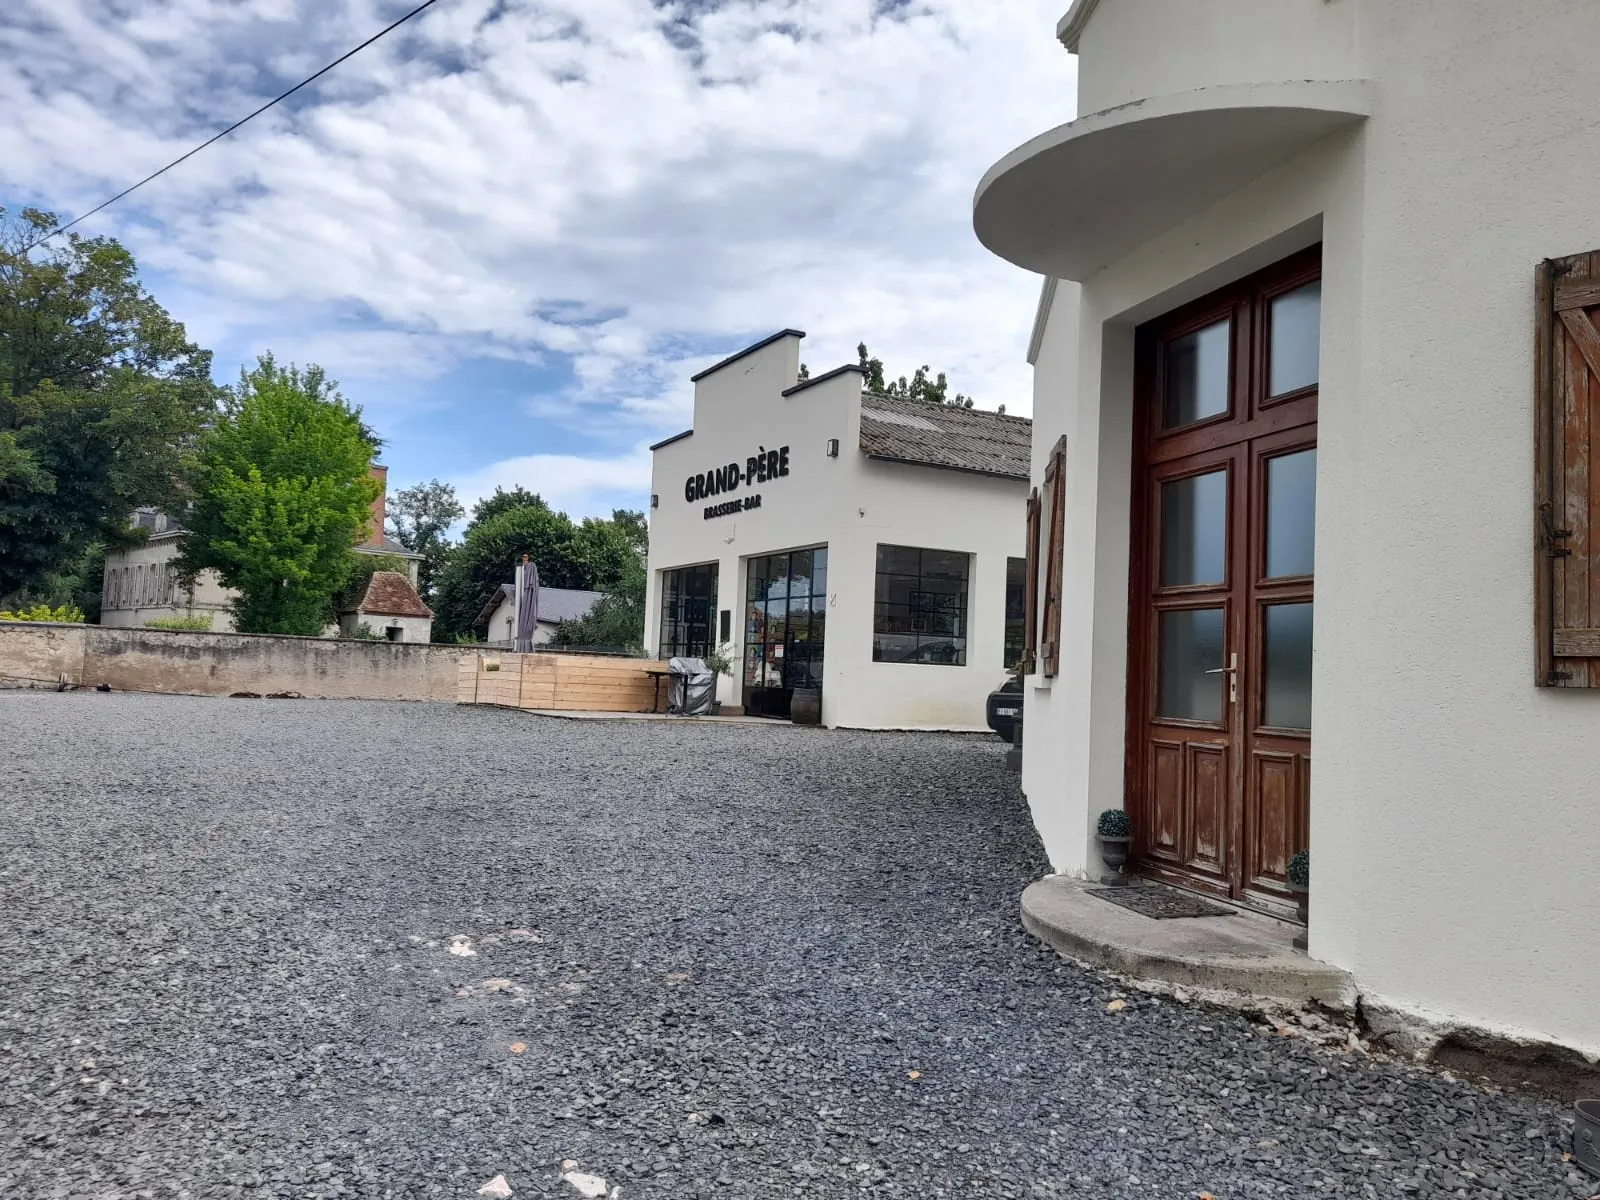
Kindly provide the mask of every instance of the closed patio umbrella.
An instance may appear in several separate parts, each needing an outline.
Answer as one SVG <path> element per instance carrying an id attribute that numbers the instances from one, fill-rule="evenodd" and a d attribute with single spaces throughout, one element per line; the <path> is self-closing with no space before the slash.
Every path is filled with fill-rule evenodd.
<path id="1" fill-rule="evenodd" d="M 525 555 L 516 572 L 517 587 L 516 608 L 517 614 L 514 650 L 519 653 L 529 653 L 534 651 L 539 605 L 539 577 L 537 568 Z"/>

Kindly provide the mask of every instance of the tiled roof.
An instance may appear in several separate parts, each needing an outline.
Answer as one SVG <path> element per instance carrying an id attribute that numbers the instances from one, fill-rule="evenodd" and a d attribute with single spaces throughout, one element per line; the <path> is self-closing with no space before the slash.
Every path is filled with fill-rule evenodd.
<path id="1" fill-rule="evenodd" d="M 357 552 L 372 555 L 392 555 L 420 561 L 423 556 L 408 550 L 401 544 L 391 537 L 384 535 L 381 545 L 375 545 L 369 542 L 359 543 L 352 548 Z"/>
<path id="2" fill-rule="evenodd" d="M 541 587 L 539 595 L 538 616 L 539 621 L 557 621 L 582 619 L 603 597 L 605 593 L 590 590 Z"/>
<path id="3" fill-rule="evenodd" d="M 895 399 L 869 393 L 863 394 L 860 449 L 871 457 L 1026 480 L 1031 474 L 1031 421 L 1027 418 L 919 401 Z"/>
<path id="4" fill-rule="evenodd" d="M 606 595 L 602 592 L 588 590 L 540 587 L 537 618 L 539 622 L 556 622 L 581 619 Z M 490 622 L 495 610 L 503 603 L 515 600 L 514 584 L 501 584 L 481 611 L 475 625 L 480 627 Z"/>
<path id="5" fill-rule="evenodd" d="M 430 618 L 434 615 L 422 600 L 406 576 L 397 572 L 377 571 L 371 577 L 364 596 L 355 609 L 358 613 L 385 616 Z"/>

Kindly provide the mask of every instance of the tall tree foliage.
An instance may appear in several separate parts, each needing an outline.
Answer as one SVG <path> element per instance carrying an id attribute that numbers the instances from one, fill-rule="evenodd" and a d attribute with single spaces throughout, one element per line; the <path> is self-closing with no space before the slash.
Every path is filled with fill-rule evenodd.
<path id="1" fill-rule="evenodd" d="M 399 491 L 387 501 L 387 519 L 391 536 L 408 550 L 422 556 L 418 572 L 418 589 L 425 600 L 432 604 L 436 598 L 436 585 L 453 548 L 449 538 L 449 528 L 466 513 L 452 486 L 435 479 Z"/>
<path id="2" fill-rule="evenodd" d="M 960 393 L 951 394 L 945 373 L 941 372 L 935 377 L 930 378 L 929 367 L 925 364 L 917 368 L 909 380 L 904 375 L 892 380 L 886 380 L 882 360 L 870 356 L 865 343 L 859 343 L 858 348 L 859 364 L 867 373 L 866 391 L 896 398 L 943 404 L 964 408 L 972 408 L 974 403 L 970 397 Z"/>
<path id="3" fill-rule="evenodd" d="M 186 524 L 180 568 L 189 576 L 207 568 L 216 570 L 223 584 L 241 593 L 234 607 L 236 628 L 245 632 L 317 635 L 332 617 L 332 600 L 349 581 L 357 565 L 353 546 L 366 535 L 380 484 L 369 474 L 375 446 L 359 415 L 317 366 L 280 368 L 269 354 L 246 372 L 226 399 L 221 418 L 202 438 L 188 477 L 193 501 Z"/>
<path id="4" fill-rule="evenodd" d="M 116 240 L 68 235 L 29 249 L 59 222 L 50 214 L 27 208 L 12 219 L 0 208 L 0 601 L 19 595 L 89 588 L 84 569 L 100 544 L 121 545 L 135 540 L 127 518 L 136 507 L 171 504 L 184 453 L 214 413 L 218 391 L 210 378 L 210 354 L 188 341 L 184 329 L 142 288 L 133 257 Z"/>
<path id="5" fill-rule="evenodd" d="M 499 586 L 512 580 L 515 567 L 525 553 L 538 567 L 542 586 L 615 591 L 631 586 L 635 578 L 642 598 L 644 569 L 641 551 L 645 530 L 643 514 L 619 510 L 609 521 L 589 517 L 577 524 L 532 493 L 519 488 L 511 492 L 498 491 L 475 506 L 475 516 L 440 577 L 436 605 L 436 636 L 448 637 L 473 631 L 480 613 Z"/>
<path id="6" fill-rule="evenodd" d="M 604 528 L 603 538 L 621 553 L 607 560 L 615 569 L 615 582 L 603 588 L 607 593 L 585 617 L 561 623 L 552 642 L 559 646 L 583 646 L 642 651 L 645 619 L 646 564 L 648 549 L 648 528 L 643 511 L 614 509 L 611 520 L 593 523 Z"/>

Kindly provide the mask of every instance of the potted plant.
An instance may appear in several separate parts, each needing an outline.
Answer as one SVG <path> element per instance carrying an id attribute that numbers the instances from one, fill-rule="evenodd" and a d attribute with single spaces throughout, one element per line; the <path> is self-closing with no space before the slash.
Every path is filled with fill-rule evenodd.
<path id="1" fill-rule="evenodd" d="M 1100 880 L 1105 886 L 1127 886 L 1131 881 L 1124 871 L 1129 855 L 1129 845 L 1132 839 L 1131 821 L 1126 811 L 1119 809 L 1107 809 L 1100 814 L 1097 824 L 1097 834 L 1101 847 L 1101 857 L 1111 872 Z"/>
<path id="2" fill-rule="evenodd" d="M 707 650 L 701 657 L 705 665 L 718 679 L 732 676 L 732 648 L 730 643 L 724 643 Z M 721 710 L 721 700 L 714 698 L 711 705 L 711 716 L 719 715 Z"/>
<path id="3" fill-rule="evenodd" d="M 1297 903 L 1297 917 L 1303 924 L 1308 924 L 1309 916 L 1309 851 L 1301 850 L 1291 857 L 1286 868 L 1286 878 L 1289 891 L 1295 895 Z M 1294 939 L 1294 947 L 1304 950 L 1308 948 L 1307 933 L 1303 930 Z"/>

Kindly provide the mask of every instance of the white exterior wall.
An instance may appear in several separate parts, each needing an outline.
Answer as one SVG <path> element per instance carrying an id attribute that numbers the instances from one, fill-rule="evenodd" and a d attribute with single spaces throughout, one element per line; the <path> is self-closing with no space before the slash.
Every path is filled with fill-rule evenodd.
<path id="1" fill-rule="evenodd" d="M 1600 908 L 1600 829 L 1593 779 L 1600 764 L 1600 695 L 1534 688 L 1532 499 L 1533 270 L 1541 259 L 1600 247 L 1600 125 L 1595 124 L 1592 47 L 1600 42 L 1600 8 L 1550 0 L 1464 5 L 1452 0 L 1284 0 L 1281 7 L 1359 16 L 1360 74 L 1378 83 L 1376 115 L 1354 133 L 1337 135 L 1077 287 L 1059 287 L 1036 364 L 1035 455 L 1064 431 L 1069 441 L 1062 674 L 1028 687 L 1024 785 L 1054 866 L 1079 873 L 1089 864 L 1091 818 L 1123 800 L 1132 326 L 1322 238 L 1324 249 L 1322 376 L 1319 415 L 1311 953 L 1351 971 L 1368 997 L 1425 1015 L 1600 1052 L 1600 1007 L 1593 1003 L 1592 914 Z M 1156 94 L 1204 84 L 1201 66 L 1228 75 L 1247 58 L 1264 82 L 1305 76 L 1321 49 L 1263 16 L 1264 0 L 1173 0 L 1170 9 L 1209 9 L 1240 52 L 1169 38 L 1192 62 L 1151 60 L 1151 39 L 1130 25 L 1157 0 L 1103 0 L 1082 41 L 1084 86 L 1124 78 Z"/>
<path id="2" fill-rule="evenodd" d="M 1211 86 L 1281 80 L 1341 80 L 1361 77 L 1358 43 L 1358 0 L 1100 0 L 1079 42 L 1078 113 L 1088 114 L 1142 99 Z"/>
<path id="3" fill-rule="evenodd" d="M 431 642 L 432 618 L 408 616 L 358 615 L 358 622 L 363 619 L 376 631 L 387 638 L 389 629 L 398 627 L 400 631 L 399 637 L 390 639 L 404 643 L 425 644 Z"/>
<path id="4" fill-rule="evenodd" d="M 493 613 L 487 627 L 486 640 L 490 642 L 511 642 L 515 636 L 515 604 L 513 599 L 507 598 L 502 600 Z M 547 644 L 552 641 L 560 622 L 537 620 L 534 641 L 535 645 Z"/>
<path id="5" fill-rule="evenodd" d="M 861 377 L 848 372 L 784 399 L 780 392 L 795 385 L 799 363 L 798 340 L 789 337 L 740 360 L 696 384 L 695 433 L 655 452 L 652 490 L 660 499 L 652 515 L 645 644 L 652 655 L 659 651 L 662 570 L 714 562 L 718 563 L 718 610 L 730 609 L 735 678 L 719 681 L 719 698 L 730 706 L 743 704 L 744 560 L 773 552 L 828 546 L 829 594 L 823 677 L 823 721 L 833 727 L 986 729 L 984 699 L 1003 682 L 1005 559 L 1024 555 L 1026 485 L 1019 481 L 905 464 L 866 460 L 859 450 Z M 872 662 L 876 546 L 881 543 L 970 553 L 967 663 L 962 667 Z M 685 477 L 785 445 L 790 447 L 790 475 L 706 500 L 685 500 Z M 706 520 L 706 506 L 760 492 L 761 508 Z M 828 458 L 825 444 L 833 437 L 841 444 L 838 458 Z"/>
<path id="6" fill-rule="evenodd" d="M 175 583 L 172 565 L 179 554 L 179 539 L 174 536 L 156 536 L 141 545 L 107 554 L 103 576 L 101 625 L 109 627 L 135 627 L 147 624 L 150 620 L 208 616 L 213 632 L 233 632 L 231 605 L 233 593 L 222 587 L 214 571 L 201 572 L 192 591 L 185 591 Z"/>

